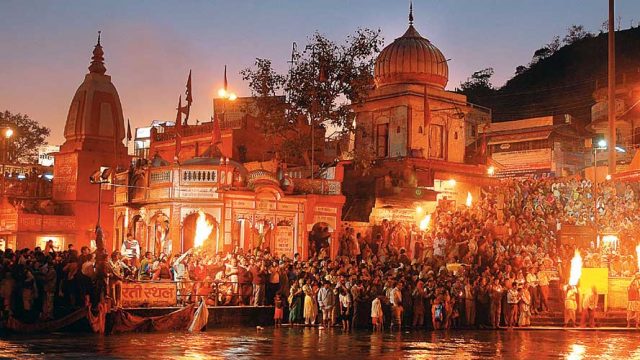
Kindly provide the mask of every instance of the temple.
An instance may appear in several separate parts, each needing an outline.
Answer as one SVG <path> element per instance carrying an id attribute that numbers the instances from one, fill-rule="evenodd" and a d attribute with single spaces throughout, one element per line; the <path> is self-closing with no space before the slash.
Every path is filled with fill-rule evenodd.
<path id="1" fill-rule="evenodd" d="M 61 249 L 70 244 L 90 246 L 95 238 L 95 230 L 98 220 L 98 213 L 102 213 L 101 222 L 109 250 L 113 247 L 113 190 L 106 185 L 90 184 L 89 179 L 92 174 L 101 168 L 126 169 L 131 160 L 122 142 L 125 134 L 121 103 L 116 89 L 106 71 L 104 60 L 104 52 L 99 37 L 93 51 L 88 73 L 76 91 L 70 106 L 64 129 L 65 141 L 59 152 L 54 154 L 55 158 L 52 189 L 48 189 L 52 184 L 43 184 L 34 191 L 23 193 L 8 192 L 4 198 L 10 204 L 3 207 L 1 231 L 7 239 L 8 247 L 17 248 L 39 246 L 43 248 L 46 241 L 53 239 L 56 249 Z"/>
<path id="2" fill-rule="evenodd" d="M 443 200 L 453 206 L 464 204 L 469 194 L 476 198 L 479 194 L 479 185 L 487 182 L 487 168 L 467 156 L 467 148 L 479 147 L 478 130 L 490 122 L 490 110 L 468 103 L 464 95 L 445 90 L 448 80 L 448 61 L 440 50 L 415 29 L 411 11 L 408 29 L 404 34 L 382 50 L 375 62 L 374 75 L 375 83 L 364 103 L 356 106 L 356 126 L 355 147 L 363 155 L 369 156 L 368 161 L 371 165 L 363 171 L 352 165 L 346 174 L 345 193 L 347 197 L 346 220 L 378 223 L 384 219 L 415 222 L 416 207 L 432 212 L 438 201 Z"/>

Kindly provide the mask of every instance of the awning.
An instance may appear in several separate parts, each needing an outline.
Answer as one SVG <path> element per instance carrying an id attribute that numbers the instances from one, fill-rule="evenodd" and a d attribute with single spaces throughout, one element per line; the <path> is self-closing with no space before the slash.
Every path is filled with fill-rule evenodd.
<path id="1" fill-rule="evenodd" d="M 489 135 L 489 139 L 488 144 L 490 145 L 512 143 L 548 139 L 551 134 L 552 130 L 541 130 L 543 131 L 538 131 L 522 133 L 515 133 L 499 135 Z"/>

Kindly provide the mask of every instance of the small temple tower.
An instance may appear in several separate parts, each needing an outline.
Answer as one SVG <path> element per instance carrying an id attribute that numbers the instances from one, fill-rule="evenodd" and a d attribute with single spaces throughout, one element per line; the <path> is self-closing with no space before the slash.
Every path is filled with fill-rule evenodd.
<path id="1" fill-rule="evenodd" d="M 123 144 L 125 133 L 122 109 L 118 93 L 109 75 L 105 75 L 104 54 L 99 35 L 94 49 L 89 71 L 84 80 L 77 90 L 71 102 L 64 130 L 65 141 L 60 150 L 55 156 L 53 194 L 53 200 L 63 208 L 64 212 L 74 216 L 76 228 L 75 244 L 76 248 L 89 244 L 95 237 L 98 208 L 99 185 L 91 184 L 89 178 L 94 172 L 102 167 L 116 168 L 126 168 L 130 161 L 126 148 Z M 103 229 L 106 249 L 113 248 L 113 212 L 110 206 L 113 201 L 113 190 L 103 186 L 101 197 L 101 224 Z"/>
<path id="2" fill-rule="evenodd" d="M 467 163 L 465 158 L 469 118 L 474 115 L 474 106 L 467 102 L 466 96 L 445 89 L 449 78 L 447 59 L 437 47 L 417 31 L 413 23 L 413 10 L 411 6 L 408 27 L 405 33 L 383 49 L 375 61 L 374 70 L 374 83 L 365 100 L 354 108 L 356 115 L 355 151 L 365 160 L 371 159 L 372 167 L 359 176 L 346 174 L 344 191 L 347 196 L 346 220 L 379 222 L 383 219 L 396 220 L 414 219 L 415 208 L 434 209 L 438 200 L 446 200 L 456 206 L 464 203 L 470 193 L 478 197 L 478 182 L 485 177 L 486 170 L 483 166 Z"/>

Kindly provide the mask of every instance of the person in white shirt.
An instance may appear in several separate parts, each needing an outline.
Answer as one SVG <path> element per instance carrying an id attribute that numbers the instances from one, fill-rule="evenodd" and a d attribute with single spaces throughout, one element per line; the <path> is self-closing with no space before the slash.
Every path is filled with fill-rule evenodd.
<path id="1" fill-rule="evenodd" d="M 120 251 L 122 256 L 130 259 L 131 263 L 135 266 L 137 266 L 137 263 L 140 256 L 140 246 L 138 240 L 134 239 L 131 233 L 128 233 L 126 239 L 124 240 Z"/>
<path id="2" fill-rule="evenodd" d="M 402 322 L 403 311 L 402 298 L 402 286 L 403 286 L 402 282 L 398 282 L 391 292 L 390 300 L 392 307 L 392 314 L 393 312 L 392 320 L 390 325 L 390 329 L 393 330 L 394 324 L 397 324 L 399 330 L 401 330 Z"/>
<path id="3" fill-rule="evenodd" d="M 373 328 L 374 331 L 382 330 L 383 326 L 383 311 L 380 296 L 374 298 L 372 302 L 371 312 L 371 316 Z"/>
<path id="4" fill-rule="evenodd" d="M 352 301 L 350 293 L 344 288 L 339 289 L 340 316 L 344 331 L 348 331 L 350 329 L 352 313 Z"/>

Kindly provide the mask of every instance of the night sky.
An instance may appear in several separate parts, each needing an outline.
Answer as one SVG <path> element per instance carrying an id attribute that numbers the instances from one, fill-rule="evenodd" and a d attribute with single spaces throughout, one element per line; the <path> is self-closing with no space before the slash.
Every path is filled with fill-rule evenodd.
<path id="1" fill-rule="evenodd" d="M 221 86 L 224 63 L 228 65 L 229 87 L 241 96 L 250 95 L 237 72 L 251 65 L 256 57 L 271 58 L 278 69 L 285 70 L 293 41 L 302 46 L 308 36 L 316 30 L 339 42 L 359 27 L 380 28 L 387 44 L 404 32 L 407 26 L 408 0 L 364 0 L 142 1 L 113 0 L 105 1 L 52 1 L 0 0 L 0 110 L 25 113 L 53 129 L 49 143 L 57 144 L 63 141 L 62 132 L 70 102 L 76 89 L 86 74 L 98 30 L 102 29 L 107 71 L 119 91 L 125 118 L 131 118 L 132 127 L 146 125 L 153 119 L 174 120 L 177 96 L 183 93 L 189 69 L 193 70 L 194 101 L 191 118 L 208 121 L 211 111 L 211 98 Z M 517 65 L 528 64 L 534 51 L 557 35 L 563 36 L 571 24 L 583 24 L 589 31 L 598 32 L 607 17 L 607 0 L 437 0 L 416 0 L 414 4 L 415 26 L 422 35 L 431 41 L 449 58 L 450 90 L 475 71 L 490 66 L 495 68 L 494 85 L 500 85 L 512 76 Z M 616 7 L 622 29 L 640 21 L 640 0 L 618 0 Z"/>

